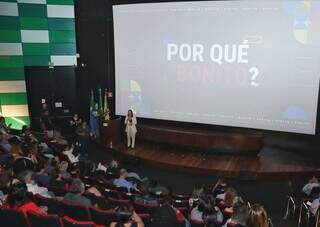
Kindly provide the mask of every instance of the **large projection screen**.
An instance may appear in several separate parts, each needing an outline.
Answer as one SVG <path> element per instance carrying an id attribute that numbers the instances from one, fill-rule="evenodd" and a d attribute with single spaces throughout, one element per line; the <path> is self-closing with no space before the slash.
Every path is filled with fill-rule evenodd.
<path id="1" fill-rule="evenodd" d="M 216 1 L 153 3 L 118 5 L 113 5 L 115 57 L 116 115 L 125 115 L 131 107 L 138 117 L 251 128 L 311 134 L 315 134 L 318 98 L 320 63 L 320 0 L 306 1 L 270 1 L 248 0 L 246 1 Z"/>

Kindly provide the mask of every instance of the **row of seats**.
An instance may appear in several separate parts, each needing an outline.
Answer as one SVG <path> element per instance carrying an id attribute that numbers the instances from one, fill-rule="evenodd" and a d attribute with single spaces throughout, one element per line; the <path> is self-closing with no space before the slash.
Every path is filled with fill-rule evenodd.
<path id="1" fill-rule="evenodd" d="M 57 215 L 40 215 L 31 211 L 28 212 L 26 218 L 22 212 L 16 209 L 0 208 L 0 217 L 1 223 L 7 223 L 11 226 L 18 227 L 102 227 L 106 225 L 98 225 L 91 221 L 79 221 L 74 219 L 67 216 L 60 217 Z"/>
<path id="2" fill-rule="evenodd" d="M 116 212 L 113 210 L 104 210 L 93 207 L 93 206 L 88 209 L 87 207 L 79 205 L 69 203 L 52 198 L 46 198 L 39 195 L 34 195 L 33 201 L 40 206 L 44 206 L 48 207 L 48 214 L 54 214 L 60 216 L 67 216 L 80 221 L 92 221 L 97 224 L 104 225 L 108 225 L 112 222 L 117 220 Z M 147 213 L 138 215 L 147 223 L 150 221 L 150 214 Z"/>

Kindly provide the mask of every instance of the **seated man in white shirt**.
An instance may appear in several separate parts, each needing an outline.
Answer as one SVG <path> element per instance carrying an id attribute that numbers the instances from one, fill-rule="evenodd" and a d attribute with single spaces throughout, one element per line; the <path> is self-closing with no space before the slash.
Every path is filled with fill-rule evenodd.
<path id="1" fill-rule="evenodd" d="M 24 171 L 18 175 L 20 175 L 20 180 L 25 183 L 27 187 L 27 191 L 35 195 L 38 194 L 44 197 L 51 198 L 53 193 L 49 192 L 47 188 L 46 187 L 42 187 L 37 184 L 32 178 L 33 171 Z"/>

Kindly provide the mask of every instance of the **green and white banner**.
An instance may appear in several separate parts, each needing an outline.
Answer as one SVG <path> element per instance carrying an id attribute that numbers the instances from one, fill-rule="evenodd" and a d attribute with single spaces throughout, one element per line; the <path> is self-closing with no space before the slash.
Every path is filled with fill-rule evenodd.
<path id="1" fill-rule="evenodd" d="M 75 22 L 74 0 L 0 0 L 0 108 L 1 114 L 6 117 L 6 122 L 11 124 L 16 128 L 20 128 L 25 124 L 29 124 L 29 116 L 26 89 L 24 74 L 24 66 L 46 66 L 50 65 L 59 66 L 71 66 L 77 64 L 76 53 Z"/>

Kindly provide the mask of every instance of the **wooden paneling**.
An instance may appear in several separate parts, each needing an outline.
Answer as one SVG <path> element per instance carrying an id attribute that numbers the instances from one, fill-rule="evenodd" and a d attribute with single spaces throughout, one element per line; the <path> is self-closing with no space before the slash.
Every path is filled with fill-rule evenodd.
<path id="1" fill-rule="evenodd" d="M 117 152 L 129 156 L 133 156 L 142 160 L 143 163 L 158 167 L 171 169 L 179 171 L 198 173 L 202 174 L 224 176 L 250 178 L 270 178 L 275 179 L 293 176 L 308 176 L 316 174 L 320 175 L 320 169 L 317 161 L 300 156 L 290 152 L 281 151 L 269 148 L 270 149 L 263 149 L 257 157 L 230 155 L 217 155 L 186 151 L 185 149 L 172 146 L 166 146 L 156 143 L 137 141 L 135 149 L 127 149 L 124 143 L 116 145 L 112 148 Z"/>

